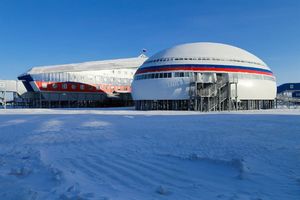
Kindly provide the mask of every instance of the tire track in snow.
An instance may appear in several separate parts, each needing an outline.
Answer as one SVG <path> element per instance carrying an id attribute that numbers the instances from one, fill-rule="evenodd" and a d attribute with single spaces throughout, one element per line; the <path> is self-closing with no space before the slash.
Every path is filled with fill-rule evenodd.
<path id="1" fill-rule="evenodd" d="M 146 160 L 142 159 L 131 159 L 130 156 L 128 158 L 118 154 L 111 152 L 100 151 L 101 155 L 100 156 L 98 152 L 88 156 L 96 160 L 101 160 L 101 165 L 108 165 L 106 166 L 115 170 L 115 171 L 124 173 L 125 179 L 132 178 L 136 177 L 143 184 L 148 185 L 152 187 L 156 187 L 162 184 L 167 185 L 178 188 L 187 187 L 191 186 L 199 181 L 190 177 L 188 179 L 184 176 L 189 176 L 183 172 L 185 171 L 173 167 L 175 166 L 166 165 L 166 163 L 169 164 L 168 160 L 162 156 L 160 157 L 155 155 L 150 157 L 151 158 L 147 157 Z M 94 151 L 99 148 L 95 146 L 90 145 L 86 148 L 88 152 Z"/>
<path id="2" fill-rule="evenodd" d="M 175 171 L 166 170 L 158 164 L 159 165 L 155 165 L 148 162 L 142 161 L 137 162 L 136 159 L 131 159 L 118 155 L 118 158 L 119 156 L 121 163 L 123 159 L 123 164 L 129 163 L 136 166 L 136 168 L 140 168 L 149 172 L 150 173 L 149 176 L 153 176 L 155 174 L 163 175 L 164 177 L 169 179 L 170 181 L 171 182 L 176 181 L 184 183 L 184 184 L 189 183 L 193 183 L 194 181 L 190 179 L 187 179 L 182 177 Z M 162 160 L 163 163 L 166 160 Z"/>
<path id="3" fill-rule="evenodd" d="M 122 193 L 122 192 L 130 190 L 137 192 L 144 193 L 148 190 L 153 191 L 153 196 L 158 188 L 162 185 L 169 190 L 173 191 L 172 189 L 173 187 L 177 188 L 175 191 L 179 189 L 184 189 L 183 186 L 178 186 L 171 184 L 166 183 L 159 181 L 158 182 L 152 181 L 149 184 L 149 180 L 137 180 L 143 177 L 154 177 L 155 175 L 151 173 L 147 175 L 142 173 L 138 176 L 136 176 L 136 169 L 128 170 L 128 168 L 120 170 L 120 167 L 114 167 L 110 164 L 104 163 L 104 159 L 94 156 L 88 156 L 88 158 L 80 158 L 76 159 L 81 161 L 80 162 L 70 159 L 69 158 L 69 162 L 74 166 L 77 171 L 79 170 L 83 173 L 89 176 L 98 181 L 99 179 L 104 180 L 104 186 L 105 184 L 113 189 Z M 184 193 L 177 193 L 176 196 L 185 199 L 191 199 L 191 196 Z M 114 164 L 122 167 L 122 164 L 116 163 Z"/>
<path id="4" fill-rule="evenodd" d="M 131 165 L 127 162 L 120 162 L 119 159 L 114 159 L 109 165 L 115 166 L 119 166 L 119 168 L 122 168 L 122 171 L 133 175 L 137 178 L 135 179 L 140 179 L 139 183 L 140 182 L 145 182 L 142 184 L 150 185 L 148 186 L 154 187 L 166 181 L 159 179 L 158 180 L 156 176 L 151 176 L 154 174 L 150 174 L 146 173 L 135 165 Z M 151 179 L 147 178 L 145 177 L 151 177 Z M 121 166 L 123 167 L 120 167 Z"/>
<path id="5" fill-rule="evenodd" d="M 140 187 L 136 187 L 133 185 L 146 185 L 153 186 L 153 184 L 141 177 L 137 176 L 135 172 L 129 172 L 131 171 L 121 166 L 117 165 L 110 161 L 114 160 L 111 157 L 110 159 L 105 161 L 101 159 L 96 159 L 98 158 L 94 159 L 93 160 L 95 164 L 93 164 L 89 163 L 96 168 L 101 168 L 106 170 L 106 175 L 107 173 L 111 174 L 115 174 L 118 179 L 121 180 L 126 180 L 125 182 L 123 181 L 123 185 L 126 185 L 135 189 L 136 190 L 140 190 Z"/>
<path id="6" fill-rule="evenodd" d="M 87 175 L 88 177 L 93 179 L 97 181 L 98 183 L 100 179 L 101 181 L 102 179 L 103 184 L 108 184 L 104 179 L 103 181 L 103 176 L 101 176 L 93 170 L 90 169 L 84 165 L 79 162 L 75 161 L 74 159 L 68 158 L 64 160 L 69 163 L 75 172 L 80 171 L 82 173 Z"/>
<path id="7" fill-rule="evenodd" d="M 186 179 L 190 185 L 187 186 L 187 182 L 182 182 L 182 185 L 174 184 L 181 180 L 177 179 L 178 173 L 174 176 L 168 174 L 169 177 L 165 176 L 160 178 L 157 177 L 157 175 L 162 175 L 156 172 L 153 172 L 153 166 L 151 166 L 151 169 L 149 168 L 140 167 L 140 162 L 132 163 L 136 161 L 130 160 L 126 160 L 121 156 L 117 154 L 110 154 L 110 157 L 104 156 L 102 160 L 109 160 L 109 162 L 105 162 L 105 164 L 120 173 L 121 176 L 127 180 L 131 178 L 135 185 L 142 185 L 144 189 L 147 185 L 153 192 L 157 191 L 159 187 L 163 186 L 163 188 L 167 188 L 167 193 L 169 192 L 169 188 L 172 192 L 173 188 L 176 191 L 184 189 L 190 189 L 194 185 L 191 181 Z M 178 199 L 189 199 L 194 197 L 190 196 L 183 192 L 181 193 L 177 193 L 175 197 L 182 197 Z M 139 176 L 143 180 L 137 181 Z M 140 186 L 138 191 L 145 192 L 142 190 L 140 190 Z M 91 156 L 96 158 L 98 156 Z M 124 161 L 119 161 L 122 160 Z"/>
<path id="8" fill-rule="evenodd" d="M 174 164 L 176 163 L 171 163 L 168 159 L 167 163 L 166 160 L 161 161 L 162 159 L 162 157 L 156 157 L 158 158 L 154 157 L 156 158 L 154 159 L 149 160 L 149 164 L 156 166 L 158 165 L 165 169 L 179 173 L 184 173 L 184 170 L 176 168 L 174 168 L 175 165 L 176 167 L 178 163 Z"/>
<path id="9" fill-rule="evenodd" d="M 116 191 L 116 192 L 120 192 L 123 190 L 125 191 L 129 189 L 136 191 L 139 191 L 139 188 L 134 187 L 130 185 L 125 181 L 123 181 L 127 179 L 126 178 L 120 179 L 120 178 L 115 172 L 111 172 L 111 170 L 107 169 L 95 164 L 87 159 L 83 158 L 79 158 L 80 162 L 70 159 L 70 164 L 75 167 L 73 168 L 77 171 L 81 171 L 81 173 L 85 174 L 90 178 L 94 179 L 95 180 L 95 184 L 99 184 L 99 179 L 103 181 L 103 185 L 104 187 L 108 187 Z"/>
<path id="10" fill-rule="evenodd" d="M 105 179 L 105 183 L 110 185 L 112 188 L 116 189 L 115 185 L 116 186 L 119 186 L 127 189 L 128 188 L 135 190 L 139 190 L 141 189 L 132 185 L 127 182 L 128 178 L 128 177 L 121 174 L 118 171 L 110 169 L 108 166 L 103 165 L 103 162 L 100 161 L 96 159 L 84 158 L 76 159 L 81 161 L 79 162 L 74 161 L 72 162 L 76 165 L 76 169 L 79 170 L 83 169 L 83 173 L 84 172 L 88 173 L 90 175 L 97 174 L 97 177 L 101 178 L 102 180 Z"/>

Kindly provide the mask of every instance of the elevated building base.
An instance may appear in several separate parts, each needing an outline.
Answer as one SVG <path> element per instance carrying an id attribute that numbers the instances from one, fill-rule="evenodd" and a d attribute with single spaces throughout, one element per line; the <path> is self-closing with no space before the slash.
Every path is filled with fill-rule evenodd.
<path id="1" fill-rule="evenodd" d="M 216 102 L 209 102 L 209 98 L 201 98 L 203 99 L 190 101 L 191 100 L 141 100 L 135 101 L 135 106 L 136 110 L 191 110 L 204 112 L 215 111 L 220 111 L 243 110 L 250 110 L 269 109 L 273 109 L 275 105 L 275 100 L 243 100 L 236 102 L 233 100 L 227 100 L 220 103 Z"/>

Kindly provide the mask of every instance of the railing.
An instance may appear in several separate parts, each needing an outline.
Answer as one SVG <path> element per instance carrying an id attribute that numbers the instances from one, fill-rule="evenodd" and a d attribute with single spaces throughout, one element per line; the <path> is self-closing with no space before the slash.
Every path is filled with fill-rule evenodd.
<path id="1" fill-rule="evenodd" d="M 224 101 L 228 99 L 228 91 L 226 90 L 225 89 L 222 93 L 218 94 L 219 95 L 215 97 L 218 98 L 217 101 L 216 100 L 213 104 L 212 103 L 208 109 L 208 111 L 217 110 L 215 109 L 219 107 L 217 106 L 221 106 L 219 105 L 224 102 Z"/>
<path id="2" fill-rule="evenodd" d="M 300 98 L 291 97 L 283 96 L 277 96 L 276 99 L 281 101 L 288 102 L 295 102 L 296 103 L 300 102 Z"/>
<path id="3" fill-rule="evenodd" d="M 217 96 L 218 92 L 218 90 L 226 86 L 227 85 L 227 81 L 223 79 L 220 80 L 215 83 L 212 83 L 212 84 L 205 88 L 203 88 L 198 91 L 198 94 L 203 97 L 208 97 Z"/>
<path id="4" fill-rule="evenodd" d="M 190 88 L 189 92 L 190 96 L 190 100 L 196 100 L 197 103 L 197 99 L 203 98 L 204 102 L 200 107 L 202 111 L 210 111 L 220 109 L 223 104 L 228 98 L 228 88 L 229 84 L 227 79 L 218 79 L 218 81 L 217 82 L 208 84 L 206 83 L 204 87 L 200 88 L 198 86 L 199 83 L 202 84 L 202 82 L 197 82 L 193 76 L 190 81 Z M 198 107 L 197 104 L 196 102 L 196 107 Z"/>

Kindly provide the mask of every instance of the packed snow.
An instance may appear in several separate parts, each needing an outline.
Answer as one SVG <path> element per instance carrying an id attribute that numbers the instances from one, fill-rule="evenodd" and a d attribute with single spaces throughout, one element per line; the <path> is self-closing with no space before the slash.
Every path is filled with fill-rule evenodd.
<path id="1" fill-rule="evenodd" d="M 300 200 L 300 109 L 237 112 L 203 113 L 187 111 L 135 111 L 130 109 L 114 109 L 99 110 L 21 109 L 0 110 L 0 199 L 11 200 L 35 199 L 42 200 L 90 200 L 158 199 L 253 200 Z"/>

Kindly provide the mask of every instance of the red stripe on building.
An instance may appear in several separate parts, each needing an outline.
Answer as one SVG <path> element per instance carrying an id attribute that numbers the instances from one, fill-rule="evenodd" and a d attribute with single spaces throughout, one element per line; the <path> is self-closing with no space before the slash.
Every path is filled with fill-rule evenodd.
<path id="1" fill-rule="evenodd" d="M 117 86 L 109 84 L 92 84 L 94 85 L 89 84 L 72 82 L 51 82 L 35 81 L 36 86 L 37 86 L 40 91 L 49 92 L 70 92 L 91 93 L 104 93 L 111 94 L 115 92 L 131 92 L 131 87 L 128 85 Z"/>

